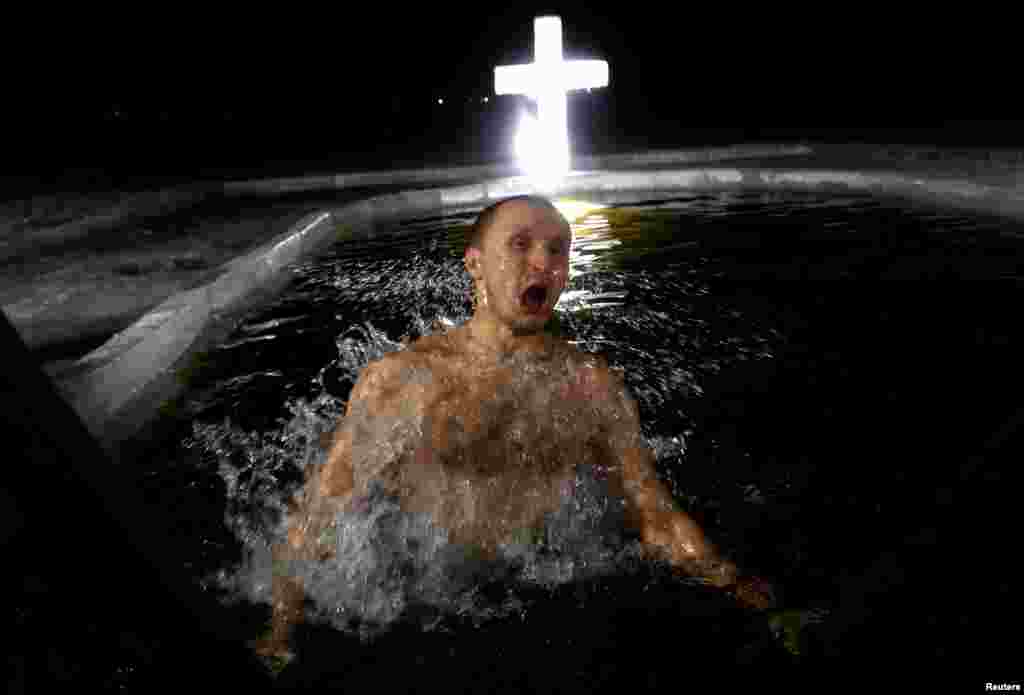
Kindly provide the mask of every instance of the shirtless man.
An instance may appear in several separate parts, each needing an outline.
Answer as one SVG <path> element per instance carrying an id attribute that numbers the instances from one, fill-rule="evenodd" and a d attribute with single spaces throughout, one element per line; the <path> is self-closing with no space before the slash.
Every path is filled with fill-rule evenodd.
<path id="1" fill-rule="evenodd" d="M 547 199 L 520 195 L 491 206 L 478 216 L 463 262 L 474 283 L 474 315 L 460 327 L 423 338 L 366 366 L 353 389 L 345 416 L 332 436 L 326 461 L 308 480 L 288 525 L 288 540 L 275 549 L 276 559 L 326 559 L 332 556 L 334 535 L 328 532 L 338 510 L 365 493 L 371 480 L 382 481 L 399 498 L 403 512 L 427 512 L 434 523 L 446 528 L 451 542 L 469 543 L 491 555 L 517 530 L 535 528 L 564 501 L 579 463 L 595 464 L 625 502 L 626 517 L 647 550 L 688 574 L 735 594 L 742 604 L 763 610 L 775 602 L 768 584 L 755 578 L 740 579 L 736 566 L 721 556 L 656 475 L 652 454 L 643 444 L 636 405 L 622 381 L 600 357 L 583 353 L 543 330 L 567 281 L 571 232 L 568 223 Z M 272 630 L 256 647 L 264 655 L 286 655 L 291 629 L 302 617 L 303 590 L 298 579 L 282 576 L 274 579 Z"/>

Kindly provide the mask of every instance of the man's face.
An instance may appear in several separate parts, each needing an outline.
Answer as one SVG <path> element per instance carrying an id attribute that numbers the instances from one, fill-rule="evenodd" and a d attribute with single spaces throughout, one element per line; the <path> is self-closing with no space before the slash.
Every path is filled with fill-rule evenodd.
<path id="1" fill-rule="evenodd" d="M 510 325 L 515 333 L 534 333 L 541 330 L 548 320 L 567 282 L 571 237 L 566 220 L 555 211 L 542 207 L 534 207 L 523 200 L 502 205 L 484 240 L 482 253 L 472 248 L 466 251 L 467 268 L 474 280 L 480 299 L 477 311 L 488 311 L 497 321 Z"/>

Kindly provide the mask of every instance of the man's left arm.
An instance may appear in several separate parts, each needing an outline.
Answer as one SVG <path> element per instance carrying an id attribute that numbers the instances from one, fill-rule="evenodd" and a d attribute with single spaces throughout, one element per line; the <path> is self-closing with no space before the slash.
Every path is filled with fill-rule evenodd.
<path id="1" fill-rule="evenodd" d="M 606 434 L 606 445 L 613 461 L 619 465 L 630 519 L 640 533 L 643 543 L 674 566 L 717 587 L 736 593 L 741 602 L 756 608 L 769 608 L 775 602 L 767 582 L 754 578 L 742 578 L 736 565 L 723 557 L 696 522 L 677 504 L 668 488 L 657 476 L 652 453 L 643 440 L 637 406 L 620 378 L 602 359 L 591 373 L 593 401 L 602 411 Z"/>

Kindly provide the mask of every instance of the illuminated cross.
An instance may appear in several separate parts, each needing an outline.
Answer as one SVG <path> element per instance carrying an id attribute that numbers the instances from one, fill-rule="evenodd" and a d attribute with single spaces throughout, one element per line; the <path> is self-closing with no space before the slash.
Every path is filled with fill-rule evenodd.
<path id="1" fill-rule="evenodd" d="M 570 158 L 567 119 L 567 91 L 575 89 L 588 89 L 606 86 L 609 81 L 608 62 L 601 60 L 563 60 L 561 19 L 556 16 L 541 16 L 534 19 L 535 43 L 533 64 L 495 67 L 495 91 L 497 95 L 524 94 L 537 103 L 538 119 L 536 132 L 531 135 L 523 132 L 520 137 L 530 137 L 529 154 L 524 155 L 534 161 L 524 162 L 535 176 L 551 181 L 569 172 Z"/>

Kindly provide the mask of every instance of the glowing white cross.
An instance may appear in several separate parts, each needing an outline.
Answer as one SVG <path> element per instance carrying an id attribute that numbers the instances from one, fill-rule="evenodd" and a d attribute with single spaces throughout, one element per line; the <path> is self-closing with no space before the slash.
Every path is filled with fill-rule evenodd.
<path id="1" fill-rule="evenodd" d="M 588 89 L 606 86 L 609 82 L 608 62 L 601 60 L 563 60 L 561 18 L 556 16 L 541 16 L 534 19 L 535 43 L 533 64 L 495 67 L 495 94 L 525 94 L 536 102 L 538 114 L 536 127 L 528 121 L 521 124 L 516 143 L 521 163 L 536 178 L 551 181 L 559 178 L 569 171 L 570 159 L 567 120 L 567 91 L 574 89 Z"/>

